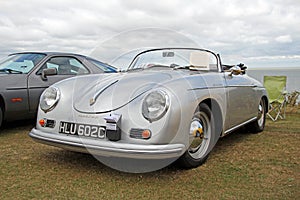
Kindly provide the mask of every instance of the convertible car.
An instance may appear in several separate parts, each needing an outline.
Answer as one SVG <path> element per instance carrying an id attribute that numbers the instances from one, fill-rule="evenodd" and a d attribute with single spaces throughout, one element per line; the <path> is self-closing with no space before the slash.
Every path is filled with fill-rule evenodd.
<path id="1" fill-rule="evenodd" d="M 82 55 L 65 53 L 55 53 L 47 52 L 43 53 L 39 52 L 29 52 L 25 53 L 18 53 L 9 55 L 6 59 L 0 62 L 0 128 L 3 120 L 11 121 L 30 118 L 34 118 L 36 114 L 40 96 L 43 91 L 52 84 L 61 80 L 67 78 L 77 75 L 82 75 L 96 73 L 116 72 L 115 68 L 96 60 Z"/>
<path id="2" fill-rule="evenodd" d="M 165 166 L 177 160 L 184 168 L 194 168 L 204 163 L 219 138 L 245 125 L 253 133 L 264 131 L 265 117 L 268 110 L 268 99 L 266 91 L 262 84 L 246 75 L 244 66 L 223 66 L 219 55 L 205 49 L 183 48 L 164 48 L 146 50 L 136 55 L 127 70 L 121 73 L 108 75 L 94 75 L 71 78 L 57 83 L 46 89 L 41 96 L 36 125 L 29 134 L 36 141 L 74 151 L 89 153 L 103 158 L 104 162 L 117 169 L 124 169 L 120 166 L 126 165 L 126 171 L 134 171 L 143 170 L 152 162 L 156 163 L 155 168 L 160 164 Z"/>

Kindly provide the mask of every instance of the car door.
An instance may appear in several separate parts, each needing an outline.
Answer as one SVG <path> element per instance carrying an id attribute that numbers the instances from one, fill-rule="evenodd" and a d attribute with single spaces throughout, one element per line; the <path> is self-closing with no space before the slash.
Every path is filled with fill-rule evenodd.
<path id="1" fill-rule="evenodd" d="M 51 85 L 61 80 L 81 74 L 89 74 L 90 72 L 80 61 L 78 58 L 71 56 L 52 56 L 37 68 L 34 72 L 29 75 L 28 80 L 28 84 L 29 104 L 30 112 L 36 112 L 39 101 L 40 96 L 43 91 Z M 46 69 L 48 68 L 56 68 L 58 74 L 56 75 L 47 76 L 46 80 L 41 79 L 42 70 Z"/>
<path id="2" fill-rule="evenodd" d="M 226 81 L 227 101 L 227 115 L 229 118 L 230 125 L 228 126 L 231 128 L 236 126 L 256 116 L 257 112 L 257 104 L 256 100 L 255 87 L 257 87 L 253 81 L 246 75 L 242 74 L 236 75 L 232 74 L 229 72 L 224 72 L 224 76 Z"/>
<path id="3" fill-rule="evenodd" d="M 3 98 L 3 100 L 5 104 L 5 110 L 3 110 L 5 113 L 5 119 L 8 120 L 12 120 L 24 119 L 28 117 L 28 108 L 29 110 L 28 104 L 27 81 L 27 74 L 21 74 L 12 73 L 8 74 L 0 74 L 1 83 L 0 88 L 0 93 Z"/>

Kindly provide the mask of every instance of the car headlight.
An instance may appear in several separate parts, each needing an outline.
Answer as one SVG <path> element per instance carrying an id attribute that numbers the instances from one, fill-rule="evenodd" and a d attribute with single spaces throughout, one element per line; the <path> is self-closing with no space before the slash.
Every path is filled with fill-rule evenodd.
<path id="1" fill-rule="evenodd" d="M 60 98 L 60 92 L 58 88 L 54 87 L 50 87 L 46 89 L 41 96 L 40 101 L 40 107 L 44 112 L 48 112 L 52 110 L 56 105 Z"/>
<path id="2" fill-rule="evenodd" d="M 148 94 L 145 98 L 142 105 L 142 113 L 145 118 L 151 122 L 154 121 L 161 119 L 165 114 L 167 111 L 169 107 L 169 97 L 166 92 L 165 92 L 161 90 L 157 90 Z"/>

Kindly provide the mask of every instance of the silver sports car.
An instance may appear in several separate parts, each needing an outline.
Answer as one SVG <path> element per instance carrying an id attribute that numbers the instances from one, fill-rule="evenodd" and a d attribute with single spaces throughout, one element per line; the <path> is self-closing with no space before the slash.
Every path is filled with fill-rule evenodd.
<path id="1" fill-rule="evenodd" d="M 253 133 L 264 131 L 265 117 L 268 110 L 268 99 L 266 91 L 262 84 L 246 75 L 244 65 L 228 66 L 222 65 L 220 56 L 208 50 L 189 48 L 163 48 L 161 49 L 151 49 L 140 53 L 135 57 L 126 71 L 116 74 L 102 74 L 71 78 L 57 83 L 46 89 L 41 96 L 36 125 L 29 134 L 36 141 L 74 151 L 89 153 L 102 157 L 109 163 L 109 159 L 115 159 L 113 167 L 127 163 L 127 170 L 131 167 L 146 167 L 135 162 L 125 162 L 126 159 L 138 160 L 168 164 L 176 160 L 186 168 L 196 167 L 205 162 L 209 154 L 219 138 L 245 125 Z"/>

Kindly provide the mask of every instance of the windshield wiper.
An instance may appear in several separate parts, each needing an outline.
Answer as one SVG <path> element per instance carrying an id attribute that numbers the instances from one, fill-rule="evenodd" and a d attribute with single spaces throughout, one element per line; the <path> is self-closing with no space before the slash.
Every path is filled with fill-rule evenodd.
<path id="1" fill-rule="evenodd" d="M 144 70 L 152 68 L 163 67 L 171 68 L 169 67 L 171 66 L 163 65 L 150 65 L 152 66 L 144 67 L 135 68 L 127 70 L 128 71 L 129 71 Z"/>
<path id="2" fill-rule="evenodd" d="M 157 64 L 155 65 L 149 66 L 144 69 L 152 68 L 161 67 L 165 67 L 170 68 L 170 66 Z"/>
<path id="3" fill-rule="evenodd" d="M 191 66 L 179 66 L 172 68 L 175 70 L 182 69 L 186 69 L 194 71 L 199 71 L 193 67 L 195 66 L 189 65 Z"/>
<path id="4" fill-rule="evenodd" d="M 129 72 L 139 70 L 144 70 L 144 68 L 131 68 L 133 69 L 124 70 L 128 72 L 131 71 Z"/>
<path id="5" fill-rule="evenodd" d="M 10 73 L 14 73 L 23 74 L 23 72 L 21 71 L 11 69 L 7 68 L 3 68 L 5 69 L 0 69 L 0 72 L 4 72 L 8 73 L 6 72 Z"/>
<path id="6" fill-rule="evenodd" d="M 178 66 L 173 68 L 174 70 L 183 69 L 187 69 L 193 71 L 198 71 L 202 69 L 196 69 L 195 66 L 191 65 L 188 66 Z"/>
<path id="7" fill-rule="evenodd" d="M 174 70 L 181 69 L 190 69 L 190 66 L 177 66 L 173 68 Z"/>
<path id="8" fill-rule="evenodd" d="M 173 68 L 173 69 L 179 66 L 178 64 L 174 64 L 174 63 L 170 65 L 166 65 L 156 64 L 150 65 L 146 67 L 143 67 L 135 68 L 127 70 L 128 71 L 143 70 L 153 68 Z"/>

